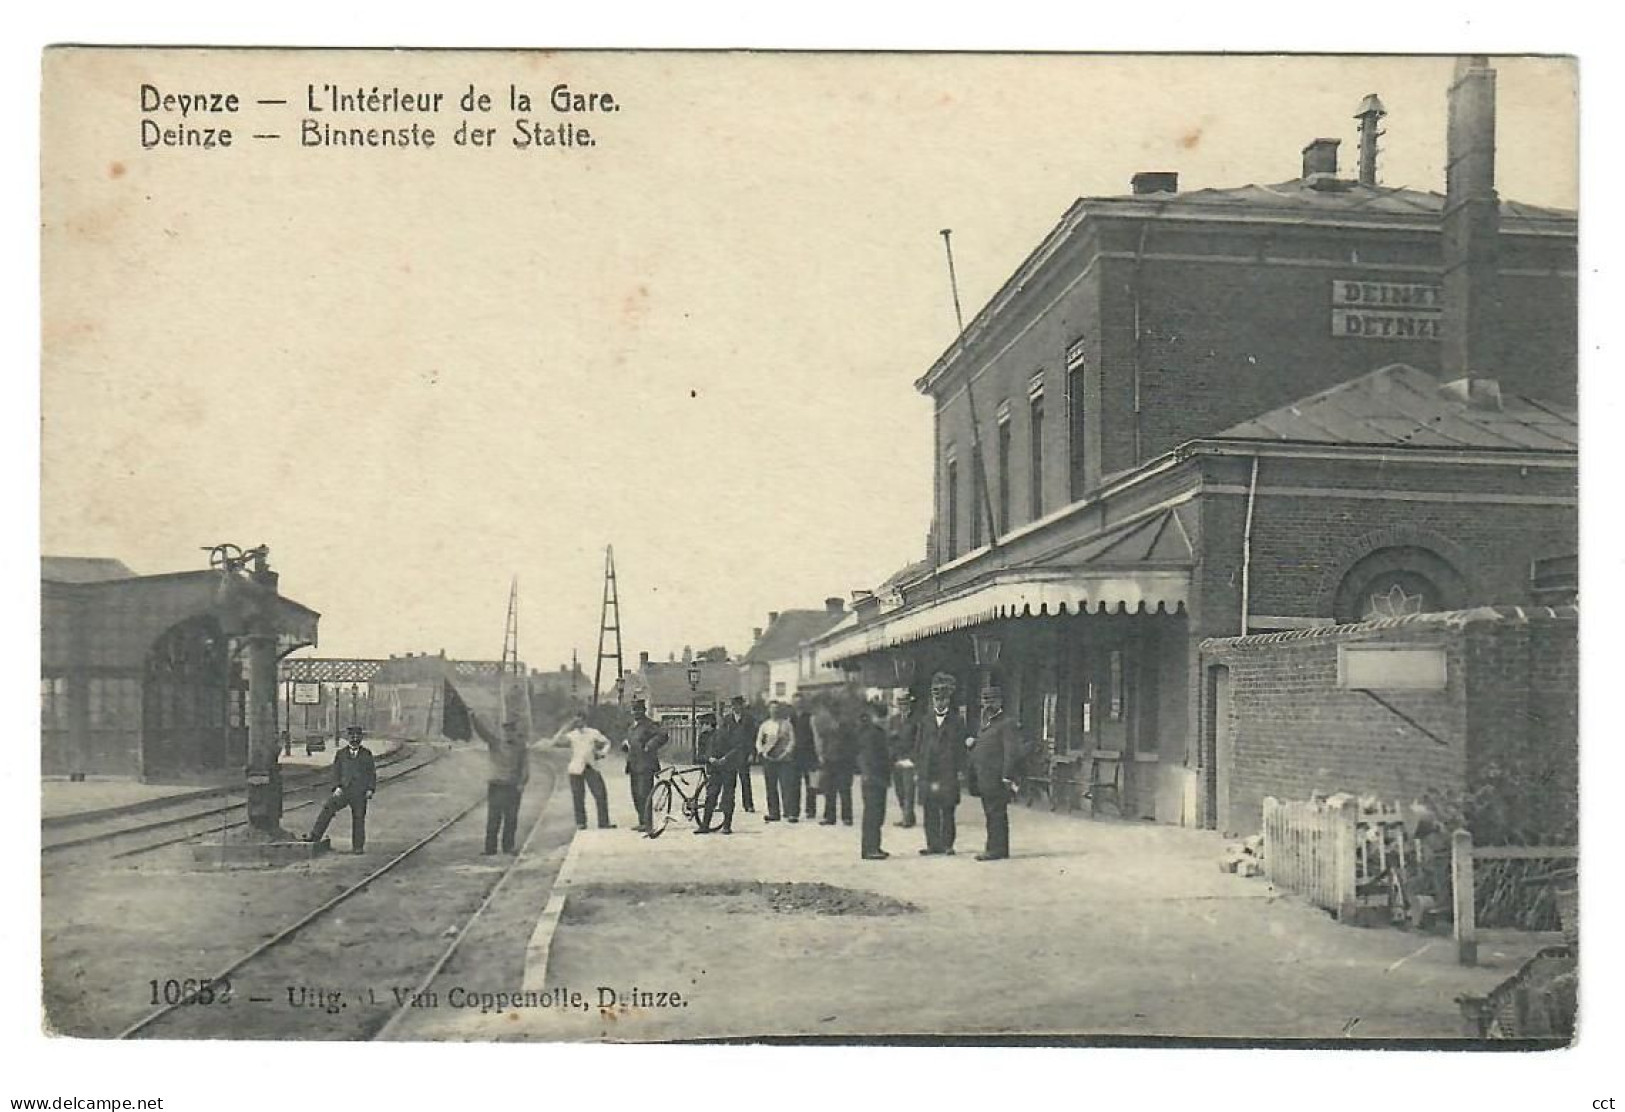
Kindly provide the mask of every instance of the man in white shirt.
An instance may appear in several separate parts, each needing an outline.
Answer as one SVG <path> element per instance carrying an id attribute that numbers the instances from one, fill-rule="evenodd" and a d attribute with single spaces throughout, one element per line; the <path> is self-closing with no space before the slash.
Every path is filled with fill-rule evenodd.
<path id="1" fill-rule="evenodd" d="M 599 829 L 614 828 L 608 817 L 606 785 L 596 766 L 596 762 L 607 756 L 612 747 L 609 739 L 599 731 L 587 725 L 584 713 L 577 711 L 565 722 L 554 736 L 554 746 L 572 750 L 568 768 L 575 818 L 578 829 L 587 830 L 585 794 L 588 789 L 593 794 Z"/>
<path id="2" fill-rule="evenodd" d="M 795 762 L 796 737 L 786 704 L 772 700 L 769 705 L 770 717 L 761 724 L 756 737 L 755 748 L 761 760 L 767 794 L 767 813 L 764 817 L 766 822 L 780 822 L 782 808 L 783 819 L 791 823 L 798 823 L 800 808 L 800 771 Z"/>

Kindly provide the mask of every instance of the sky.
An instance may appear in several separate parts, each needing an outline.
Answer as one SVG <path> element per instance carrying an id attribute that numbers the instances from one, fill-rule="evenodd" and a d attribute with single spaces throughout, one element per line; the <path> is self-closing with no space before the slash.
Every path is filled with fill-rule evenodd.
<path id="1" fill-rule="evenodd" d="M 1344 172 L 1353 168 L 1359 100 L 1376 91 L 1387 106 L 1380 183 L 1442 192 L 1448 58 L 930 55 L 72 52 L 47 61 L 43 122 L 42 552 L 117 557 L 144 575 L 200 567 L 209 543 L 268 544 L 284 593 L 322 613 L 319 656 L 378 656 L 416 650 L 487 659 L 500 654 L 510 579 L 520 579 L 520 654 L 535 668 L 556 668 L 576 651 L 590 672 L 596 647 L 605 544 L 614 544 L 627 660 L 719 644 L 741 654 L 767 615 L 871 586 L 923 554 L 930 513 L 930 405 L 912 386 L 955 336 L 940 229 L 949 227 L 968 320 L 1079 196 L 1124 194 L 1135 171 L 1177 170 L 1183 190 L 1295 178 L 1303 145 L 1316 136 L 1341 138 Z M 457 110 L 429 122 L 442 136 L 435 150 L 305 150 L 283 140 L 212 152 L 140 148 L 141 84 L 294 101 L 245 113 L 242 123 L 296 132 L 307 84 L 394 85 L 458 95 L 472 82 L 496 98 L 497 148 L 456 148 Z M 1498 185 L 1504 198 L 1577 207 L 1576 71 L 1559 59 L 1499 59 Z M 621 111 L 583 120 L 600 138 L 594 148 L 541 152 L 510 148 L 509 83 L 541 97 L 557 83 L 614 93 Z"/>

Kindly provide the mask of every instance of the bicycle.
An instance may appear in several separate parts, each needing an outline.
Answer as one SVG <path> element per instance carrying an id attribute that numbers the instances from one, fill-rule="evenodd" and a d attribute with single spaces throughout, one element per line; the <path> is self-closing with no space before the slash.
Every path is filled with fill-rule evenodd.
<path id="1" fill-rule="evenodd" d="M 713 817 L 710 826 L 704 822 L 703 805 L 711 775 L 707 765 L 697 764 L 688 766 L 669 766 L 658 771 L 650 796 L 647 838 L 657 838 L 664 832 L 678 810 L 684 819 L 693 822 L 697 830 L 707 831 L 718 828 L 725 818 L 719 810 Z M 680 806 L 674 803 L 674 795 L 682 800 Z"/>

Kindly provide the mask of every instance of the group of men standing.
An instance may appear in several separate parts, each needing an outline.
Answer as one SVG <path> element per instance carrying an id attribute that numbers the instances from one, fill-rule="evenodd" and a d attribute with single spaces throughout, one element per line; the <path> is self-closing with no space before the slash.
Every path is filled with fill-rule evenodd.
<path id="1" fill-rule="evenodd" d="M 746 812 L 755 812 L 750 767 L 761 764 L 767 822 L 794 822 L 817 817 L 818 796 L 824 796 L 822 825 L 853 824 L 853 780 L 861 784 L 862 822 L 861 857 L 873 861 L 890 856 L 880 845 L 888 795 L 894 793 L 900 810 L 899 827 L 923 826 L 925 843 L 920 855 L 954 855 L 962 783 L 982 802 L 988 836 L 977 861 L 1009 857 L 1009 804 L 1016 794 L 1026 751 L 1018 729 L 1005 714 L 1002 690 L 992 683 L 981 691 L 979 724 L 974 730 L 955 701 L 957 683 L 950 673 L 938 672 L 931 679 L 929 706 L 916 710 L 911 694 L 901 691 L 890 710 L 873 701 L 770 702 L 768 718 L 758 724 L 743 698 L 735 695 L 722 717 L 701 734 L 700 753 L 710 772 L 698 832 L 731 834 L 737 798 Z M 515 853 L 519 804 L 530 773 L 528 747 L 514 722 L 506 722 L 498 735 L 478 730 L 488 746 L 488 799 L 484 854 Z M 553 744 L 571 751 L 568 772 L 577 827 L 587 829 L 586 795 L 593 795 L 598 828 L 611 828 L 605 783 L 596 766 L 609 755 L 613 744 L 578 711 L 554 735 Z M 334 788 L 308 837 L 319 842 L 338 810 L 351 810 L 353 853 L 364 848 L 366 806 L 377 786 L 374 762 L 356 726 L 334 759 Z M 642 699 L 633 701 L 633 721 L 622 744 L 639 831 L 647 830 L 649 801 L 668 735 L 648 717 Z"/>
<path id="2" fill-rule="evenodd" d="M 979 723 L 974 730 L 955 704 L 957 682 L 951 674 L 939 671 L 931 680 L 929 705 L 916 712 L 911 695 L 901 694 L 887 723 L 889 765 L 884 779 L 877 768 L 874 773 L 877 789 L 889 781 L 902 811 L 899 827 L 915 826 L 917 801 L 926 841 L 920 855 L 954 855 L 957 835 L 956 811 L 961 799 L 961 783 L 982 802 L 987 830 L 985 847 L 976 860 L 1001 860 L 1010 857 L 1008 806 L 1017 793 L 1026 750 L 1018 729 L 1005 713 L 1002 688 L 992 683 L 981 690 Z M 870 795 L 867 773 L 865 779 L 866 820 Z M 883 819 L 876 821 L 876 851 L 880 854 L 877 834 Z M 878 798 L 882 809 L 886 793 L 879 791 Z M 870 857 L 870 847 L 865 845 L 864 857 Z"/>
<path id="3" fill-rule="evenodd" d="M 702 754 L 711 770 L 699 832 L 732 833 L 736 794 L 744 796 L 744 810 L 752 811 L 750 764 L 760 763 L 766 810 L 764 822 L 799 822 L 805 794 L 807 819 L 816 817 L 818 796 L 823 795 L 822 825 L 853 824 L 853 778 L 861 784 L 862 820 L 861 856 L 868 861 L 887 858 L 880 841 L 888 795 L 894 791 L 902 813 L 897 826 L 914 827 L 922 811 L 926 845 L 918 851 L 926 856 L 955 854 L 956 812 L 964 784 L 982 803 L 987 825 L 987 844 L 977 860 L 999 860 L 1009 857 L 1008 805 L 1016 793 L 1025 751 L 1020 734 L 1005 712 L 1001 688 L 991 684 L 981 692 L 979 722 L 974 730 L 955 703 L 956 681 L 950 673 L 938 672 L 931 680 L 929 706 L 915 714 L 912 697 L 902 693 L 890 712 L 880 703 L 826 698 L 810 705 L 798 696 L 794 705 L 774 699 L 763 722 L 755 722 L 742 697 L 735 697 L 721 720 L 703 739 Z M 718 808 L 723 816 L 719 827 L 713 823 Z"/>

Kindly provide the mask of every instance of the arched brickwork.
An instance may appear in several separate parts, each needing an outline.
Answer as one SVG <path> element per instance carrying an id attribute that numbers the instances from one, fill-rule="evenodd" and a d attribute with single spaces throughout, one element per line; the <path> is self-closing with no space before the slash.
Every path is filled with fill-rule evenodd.
<path id="1" fill-rule="evenodd" d="M 1448 574 L 1437 565 L 1425 560 L 1436 574 L 1444 576 L 1450 582 L 1438 583 L 1455 606 L 1471 605 L 1478 592 L 1478 584 L 1472 572 L 1472 559 L 1467 550 L 1446 536 L 1422 526 L 1406 523 L 1379 528 L 1363 535 L 1350 545 L 1339 561 L 1323 570 L 1317 592 L 1317 615 L 1336 618 L 1339 593 L 1347 589 L 1350 572 L 1374 553 L 1387 549 L 1416 549 L 1429 553 L 1449 570 Z M 1416 570 L 1424 575 L 1428 572 L 1418 566 Z"/>

